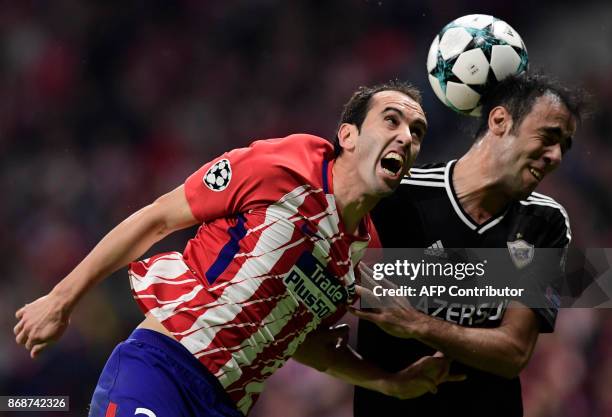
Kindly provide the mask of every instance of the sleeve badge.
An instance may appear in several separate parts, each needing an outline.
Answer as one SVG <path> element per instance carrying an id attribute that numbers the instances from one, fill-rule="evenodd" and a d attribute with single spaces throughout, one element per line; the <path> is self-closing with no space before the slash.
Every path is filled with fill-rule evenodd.
<path id="1" fill-rule="evenodd" d="M 203 178 L 203 182 L 209 189 L 213 191 L 218 192 L 225 190 L 228 186 L 231 180 L 232 174 L 230 162 L 228 159 L 221 159 L 211 166 L 206 173 Z"/>

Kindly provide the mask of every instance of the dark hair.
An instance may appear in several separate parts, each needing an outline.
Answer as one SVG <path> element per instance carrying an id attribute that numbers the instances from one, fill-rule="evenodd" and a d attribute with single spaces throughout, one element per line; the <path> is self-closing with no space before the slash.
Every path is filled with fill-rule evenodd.
<path id="1" fill-rule="evenodd" d="M 409 97 L 420 105 L 422 104 L 422 99 L 420 91 L 412 85 L 400 80 L 396 79 L 370 87 L 364 86 L 359 87 L 352 95 L 348 102 L 344 106 L 336 131 L 333 142 L 335 155 L 337 157 L 342 151 L 337 133 L 341 125 L 345 123 L 353 124 L 360 130 L 363 122 L 370 107 L 371 99 L 374 94 L 384 91 L 397 91 L 404 94 Z"/>
<path id="2" fill-rule="evenodd" d="M 557 81 L 541 74 L 523 74 L 514 76 L 510 76 L 498 83 L 495 87 L 484 93 L 481 99 L 482 107 L 480 118 L 475 136 L 475 140 L 481 139 L 488 130 L 488 117 L 492 109 L 498 106 L 502 106 L 507 109 L 513 120 L 512 131 L 516 131 L 526 116 L 530 113 L 536 99 L 546 94 L 551 94 L 559 98 L 579 123 L 582 119 L 585 112 L 586 97 L 583 91 L 576 89 L 571 89 L 562 85 Z"/>

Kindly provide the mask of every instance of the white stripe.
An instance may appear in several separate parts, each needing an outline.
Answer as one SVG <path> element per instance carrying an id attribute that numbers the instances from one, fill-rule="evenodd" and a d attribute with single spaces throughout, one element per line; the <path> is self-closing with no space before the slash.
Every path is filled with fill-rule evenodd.
<path id="1" fill-rule="evenodd" d="M 255 248 L 251 253 L 239 253 L 235 255 L 235 258 L 246 257 L 252 258 L 257 257 L 264 255 L 269 252 L 263 253 L 255 253 Z M 285 251 L 302 243 L 303 243 L 306 237 L 304 237 L 287 245 L 278 248 L 273 250 L 280 250 Z M 282 218 L 268 226 L 270 226 L 280 222 L 290 223 L 293 224 L 293 221 L 297 221 L 301 219 L 300 217 L 295 217 L 291 216 L 291 219 L 284 219 Z M 325 212 L 323 212 L 309 218 L 309 220 L 316 219 L 322 216 L 329 215 Z M 295 227 L 292 227 L 290 231 L 289 228 L 285 226 L 287 238 L 291 236 Z M 277 229 L 282 229 L 284 226 L 282 225 L 278 225 Z M 227 285 L 227 282 L 220 284 L 220 286 Z M 321 242 L 327 243 L 326 239 L 320 241 Z M 262 232 L 261 237 L 265 234 Z M 328 262 L 324 262 L 325 264 Z"/>
<path id="2" fill-rule="evenodd" d="M 478 234 L 481 234 L 498 224 L 500 222 L 501 222 L 507 212 L 506 210 L 500 217 L 499 217 L 489 223 L 480 229 L 478 230 Z"/>
<path id="3" fill-rule="evenodd" d="M 307 195 L 319 193 L 323 190 L 319 189 L 311 189 L 309 185 L 303 185 L 295 189 L 281 198 L 278 202 L 277 202 L 272 205 L 282 207 L 286 204 L 289 206 L 296 206 L 291 200 L 301 198 L 302 204 Z M 246 233 L 249 234 L 269 226 L 280 220 L 290 220 L 291 216 L 297 215 L 297 209 L 295 209 L 290 211 L 290 217 L 285 218 L 281 217 L 268 216 L 268 212 L 266 212 L 266 217 L 263 223 L 251 229 Z"/>
<path id="4" fill-rule="evenodd" d="M 258 328 L 264 324 L 266 319 L 263 319 L 261 323 L 257 322 L 243 322 L 239 323 L 221 322 L 217 323 L 208 321 L 206 328 L 199 329 L 204 331 L 209 330 L 215 334 L 219 331 L 224 329 L 248 327 L 256 327 Z M 236 350 L 241 346 L 220 347 L 212 349 L 208 349 L 209 346 L 201 351 L 192 353 L 197 357 L 205 356 L 221 350 Z M 247 307 L 259 303 L 269 303 L 276 299 L 283 299 L 287 297 L 284 295 L 278 295 L 267 298 L 263 298 L 250 301 L 243 304 L 243 307 Z M 182 333 L 178 333 L 174 332 L 173 335 L 177 336 L 181 336 Z M 276 318 L 277 322 L 280 319 Z M 251 343 L 247 340 L 246 342 Z M 242 342 L 244 345 L 245 341 Z M 214 327 L 214 329 L 210 328 Z"/>
<path id="5" fill-rule="evenodd" d="M 238 282 L 236 281 L 225 281 L 210 287 L 208 289 L 209 292 L 213 292 L 219 289 L 227 286 L 236 284 Z M 259 279 L 261 280 L 269 278 L 280 279 L 279 275 L 271 274 L 267 275 L 262 275 L 255 277 L 250 277 L 246 279 Z"/>
<path id="6" fill-rule="evenodd" d="M 339 231 L 339 225 L 340 219 L 338 215 L 336 203 L 333 194 L 326 194 L 325 198 L 327 205 L 325 209 L 322 213 L 309 217 L 308 220 L 316 220 L 320 218 L 316 226 L 316 234 L 323 238 L 322 240 L 317 240 L 314 245 L 312 254 L 322 265 L 327 266 L 331 259 L 330 255 L 331 245 L 338 240 L 342 238 L 343 234 Z"/>
<path id="7" fill-rule="evenodd" d="M 560 210 L 564 216 L 569 222 L 569 217 L 564 207 L 559 203 L 555 200 L 549 197 L 547 197 L 541 194 L 537 194 L 543 197 L 534 197 L 532 192 L 532 195 L 527 198 L 528 201 L 537 201 L 544 202 L 552 204 Z"/>
<path id="8" fill-rule="evenodd" d="M 295 226 L 291 220 L 298 212 L 298 208 L 302 205 L 305 199 L 310 193 L 299 193 L 303 187 L 299 187 L 290 193 L 294 196 L 290 199 L 283 198 L 284 202 L 271 205 L 266 209 L 266 214 L 264 223 L 270 226 L 262 231 L 256 245 L 248 256 L 258 257 L 264 255 L 272 250 L 278 249 L 291 240 Z M 270 247 L 275 244 L 275 248 Z M 271 266 L 275 264 L 267 264 Z"/>
<path id="9" fill-rule="evenodd" d="M 422 186 L 442 187 L 446 187 L 445 186 L 444 182 L 423 181 L 417 180 L 414 181 L 409 179 L 402 179 L 401 184 L 417 185 Z"/>
<path id="10" fill-rule="evenodd" d="M 526 199 L 529 201 L 537 201 L 544 202 L 556 205 L 557 206 L 560 208 L 562 208 L 561 204 L 551 199 L 549 199 L 539 198 L 530 196 Z"/>
<path id="11" fill-rule="evenodd" d="M 564 217 L 567 231 L 566 236 L 568 239 L 568 241 L 571 241 L 571 229 L 569 220 L 569 216 L 567 212 L 563 206 L 551 197 L 540 193 L 532 192 L 528 199 L 528 200 L 533 201 L 540 201 L 553 203 L 561 212 Z"/>
<path id="12" fill-rule="evenodd" d="M 263 271 L 265 266 L 274 265 L 284 251 L 274 251 L 258 258 L 250 259 L 245 262 L 241 269 L 231 281 L 238 281 L 240 282 L 226 287 L 218 299 L 219 305 L 212 307 L 199 317 L 196 320 L 189 329 L 178 334 L 190 334 L 181 340 L 181 343 L 185 345 L 192 353 L 201 351 L 208 346 L 215 336 L 216 332 L 221 329 L 217 327 L 210 332 L 205 329 L 212 325 L 220 325 L 232 321 L 242 311 L 245 304 L 254 294 L 264 280 L 256 280 L 251 277 L 264 274 L 268 271 Z M 265 259 L 270 259 L 270 263 Z M 245 273 L 246 270 L 251 272 Z"/>
<path id="13" fill-rule="evenodd" d="M 176 299 L 163 301 L 158 299 L 155 295 L 138 295 L 134 298 L 142 299 L 153 298 L 160 307 L 155 307 L 148 312 L 161 322 L 176 314 L 175 307 L 183 303 L 194 299 L 204 287 L 201 285 L 197 285 L 188 293 L 181 296 Z"/>
<path id="14" fill-rule="evenodd" d="M 232 354 L 232 359 L 220 369 L 217 375 L 223 386 L 227 387 L 240 378 L 242 374 L 242 368 L 251 364 L 258 354 L 272 342 L 279 344 L 279 340 L 270 340 L 258 341 L 246 340 L 240 345 L 245 347 L 239 352 Z M 316 242 L 313 255 L 324 264 L 329 263 L 330 236 L 334 241 L 342 237 L 338 227 L 339 219 L 333 195 L 326 195 L 328 205 L 325 212 L 326 216 L 318 223 L 317 232 L 327 239 Z M 284 364 L 288 358 L 302 341 L 307 333 L 318 325 L 319 320 L 314 318 L 306 327 L 287 336 L 293 338 L 284 354 L 280 358 L 271 360 L 271 366 L 265 368 L 262 373 L 271 373 Z M 271 332 L 271 325 L 265 323 L 270 320 L 274 320 L 274 326 L 281 325 L 281 329 L 292 316 L 286 312 L 288 302 L 293 310 L 298 308 L 299 302 L 290 297 L 284 301 L 279 303 L 270 313 L 267 319 L 263 320 L 263 326 L 257 333 L 264 332 L 269 336 Z M 354 275 L 351 267 L 348 272 L 342 279 L 346 285 L 354 284 Z M 241 400 L 240 408 L 248 409 L 251 400 L 249 394 Z M 257 390 L 263 385 L 256 384 L 249 388 Z M 277 317 L 282 314 L 283 320 Z M 321 216 L 317 214 L 315 218 Z"/>
<path id="15" fill-rule="evenodd" d="M 195 279 L 187 279 L 179 281 L 172 281 L 190 270 L 183 261 L 181 253 L 174 252 L 166 255 L 155 260 L 151 266 L 146 267 L 146 273 L 142 276 L 131 270 L 129 274 L 130 278 L 130 283 L 134 291 L 139 292 L 143 291 L 153 284 L 162 283 L 172 285 L 176 285 L 187 282 L 196 281 Z M 141 262 L 146 263 L 150 260 L 148 259 Z"/>
<path id="16" fill-rule="evenodd" d="M 147 288 L 151 285 L 155 284 L 162 283 L 166 285 L 178 285 L 187 283 L 192 282 L 197 282 L 197 280 L 193 278 L 183 279 L 185 280 L 165 279 L 159 276 L 151 276 L 147 275 L 146 281 L 138 279 L 136 274 L 133 274 L 134 279 L 132 287 L 136 292 L 141 292 Z"/>
<path id="17" fill-rule="evenodd" d="M 336 201 L 334 195 L 327 194 L 327 207 L 326 212 L 330 214 L 318 223 L 318 232 L 327 239 L 315 243 L 313 254 L 317 260 L 326 266 L 331 259 L 330 253 L 331 245 L 343 236 L 339 229 L 340 219 L 338 215 Z M 363 256 L 369 242 L 357 241 L 350 244 L 347 262 L 351 262 L 347 273 L 339 278 L 340 282 L 348 288 L 354 287 L 355 282 L 354 267 Z M 348 302 L 352 301 L 353 294 L 350 290 Z"/>
<path id="18" fill-rule="evenodd" d="M 283 365 L 285 364 L 288 359 L 302 343 L 308 334 L 318 326 L 319 321 L 311 321 L 297 336 L 293 338 L 279 358 L 268 360 L 272 363 L 262 369 L 261 375 L 269 375 L 273 373 Z M 246 413 L 252 404 L 253 400 L 253 394 L 259 394 L 263 390 L 264 386 L 262 381 L 249 381 L 244 388 L 245 396 L 239 400 L 237 405 L 240 410 Z M 292 333 L 283 339 L 293 336 Z M 277 343 L 282 342 L 282 340 L 274 342 Z"/>
<path id="19" fill-rule="evenodd" d="M 453 195 L 450 184 L 451 179 L 450 176 L 450 170 L 451 164 L 455 161 L 451 161 L 446 165 L 445 172 L 445 183 L 444 185 L 446 189 L 449 199 L 456 213 L 461 220 L 472 230 L 477 229 L 477 226 L 472 223 L 463 213 Z"/>
<path id="20" fill-rule="evenodd" d="M 536 197 L 539 198 L 549 200 L 553 202 L 558 203 L 551 197 L 540 193 L 534 192 L 532 192 L 530 196 Z"/>
<path id="21" fill-rule="evenodd" d="M 280 343 L 275 338 L 294 316 L 299 307 L 299 302 L 289 294 L 283 300 L 279 301 L 266 317 L 262 320 L 261 327 L 248 338 L 242 341 L 240 345 L 242 349 L 232 353 L 231 357 L 215 374 L 221 384 L 224 388 L 230 385 L 239 379 L 243 372 L 242 368 L 252 364 L 255 358 L 267 347 L 273 343 Z M 314 328 L 319 324 L 317 320 L 308 324 Z M 284 358 L 278 365 L 279 368 L 288 358 Z"/>
<path id="22" fill-rule="evenodd" d="M 327 238 L 341 234 L 339 228 L 340 219 L 338 215 L 336 203 L 334 196 L 331 194 L 327 194 L 326 197 L 327 207 L 325 211 L 327 214 L 327 216 L 319 221 L 317 228 L 322 234 L 322 236 Z"/>
<path id="23" fill-rule="evenodd" d="M 267 302 L 283 296 L 283 294 L 279 295 L 274 295 L 268 298 L 259 298 L 249 301 L 245 301 L 242 305 L 243 309 L 251 305 L 263 302 Z M 211 302 L 203 305 L 197 309 L 199 310 L 203 308 L 209 309 L 212 308 L 216 308 L 227 304 L 227 300 L 220 298 Z M 259 280 L 262 282 L 269 279 L 281 279 L 273 275 L 268 275 L 268 276 Z M 185 332 L 174 333 L 175 336 L 187 335 L 188 331 L 183 331 Z M 233 285 L 239 285 L 243 282 L 241 281 L 237 282 L 232 282 Z M 215 323 L 214 326 L 222 325 L 225 323 Z M 223 327 L 231 327 L 234 325 L 230 324 Z M 205 327 L 211 327 L 208 322 Z"/>
<path id="24" fill-rule="evenodd" d="M 263 231 L 254 249 L 248 256 L 254 256 L 246 260 L 239 271 L 232 279 L 232 285 L 226 287 L 219 299 L 220 305 L 209 310 L 199 317 L 189 330 L 181 334 L 193 332 L 180 341 L 193 353 L 202 351 L 210 344 L 221 327 L 217 326 L 211 329 L 211 325 L 226 323 L 233 320 L 244 308 L 263 280 L 256 280 L 251 278 L 270 273 L 271 269 L 288 249 L 301 243 L 303 238 L 296 242 L 286 245 L 291 239 L 295 225 L 286 219 L 294 216 L 310 192 L 306 193 L 299 187 L 280 200 L 282 204 L 278 203 L 271 206 L 266 210 L 266 222 L 274 222 L 268 228 Z M 322 246 L 328 246 L 327 253 L 318 253 L 322 258 L 328 257 L 329 250 L 329 243 L 324 240 L 317 243 L 316 247 L 322 252 Z M 243 358 L 246 364 L 250 364 L 255 358 L 255 353 L 251 356 Z M 264 348 L 265 344 L 258 347 L 258 351 Z M 335 209 L 335 201 L 331 201 Z M 334 232 L 328 229 L 324 232 Z M 280 312 L 275 308 L 276 314 Z M 264 331 L 269 334 L 269 329 Z M 322 223 L 326 223 L 325 218 Z"/>
<path id="25" fill-rule="evenodd" d="M 190 352 L 194 354 L 203 350 L 209 345 L 223 325 L 233 320 L 243 309 L 247 302 L 255 291 L 260 286 L 261 282 L 257 280 L 245 280 L 238 284 L 232 286 L 229 292 L 227 288 L 219 297 L 219 304 L 207 310 L 200 316 L 196 320 L 189 329 L 179 332 L 174 333 L 176 336 L 185 335 L 180 341 Z"/>
<path id="26" fill-rule="evenodd" d="M 565 212 L 565 210 L 562 205 L 559 204 L 559 203 L 548 200 L 530 197 L 529 197 L 527 201 L 520 201 L 521 204 L 526 203 L 535 203 L 533 204 L 541 203 L 541 205 L 547 206 L 559 209 L 565 217 L 567 216 Z M 528 204 L 523 204 L 526 205 Z"/>
<path id="27" fill-rule="evenodd" d="M 565 210 L 562 206 L 557 203 L 553 203 L 545 200 L 534 199 L 530 199 L 530 201 L 520 201 L 520 204 L 527 206 L 528 205 L 533 205 L 533 204 L 537 205 L 546 206 L 559 209 L 563 216 L 565 221 L 566 231 L 566 238 L 568 239 L 568 243 L 571 242 L 571 231 L 569 222 L 569 218 Z"/>
<path id="28" fill-rule="evenodd" d="M 444 180 L 444 175 L 442 174 L 418 174 L 414 173 L 414 174 L 411 173 L 410 179 L 427 179 L 425 178 L 432 179 L 438 179 L 442 181 Z"/>
<path id="29" fill-rule="evenodd" d="M 160 258 L 154 261 L 152 265 L 147 270 L 143 277 L 130 270 L 131 285 L 134 291 L 140 292 L 155 284 L 162 283 L 172 285 L 176 285 L 188 282 L 196 282 L 194 278 L 189 278 L 178 281 L 174 280 L 190 270 L 180 256 L 174 258 Z"/>
<path id="30" fill-rule="evenodd" d="M 306 187 L 302 186 L 295 189 L 280 199 L 278 203 L 273 204 L 266 209 L 265 222 L 272 224 L 262 232 L 255 246 L 250 254 L 252 257 L 246 260 L 236 274 L 230 281 L 240 282 L 234 285 L 227 286 L 218 299 L 227 303 L 208 310 L 195 321 L 190 328 L 180 333 L 189 335 L 181 339 L 181 343 L 193 353 L 201 351 L 210 344 L 219 328 L 212 329 L 212 331 L 204 330 L 211 323 L 223 324 L 233 320 L 243 309 L 243 304 L 253 296 L 263 281 L 251 278 L 268 274 L 289 247 L 285 246 L 291 239 L 295 225 L 287 219 L 296 214 L 299 207 L 310 192 L 306 192 Z"/>
<path id="31" fill-rule="evenodd" d="M 316 241 L 313 250 L 313 256 L 326 267 L 332 257 L 329 256 L 332 244 L 342 238 L 343 234 L 340 232 L 339 227 L 340 219 L 337 210 L 335 197 L 331 194 L 326 194 L 326 201 L 327 205 L 325 210 L 326 216 L 317 223 L 317 233 L 325 239 Z"/>

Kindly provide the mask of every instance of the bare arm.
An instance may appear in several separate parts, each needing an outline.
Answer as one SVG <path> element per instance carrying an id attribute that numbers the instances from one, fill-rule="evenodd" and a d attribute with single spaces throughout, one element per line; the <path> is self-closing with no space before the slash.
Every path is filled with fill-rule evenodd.
<path id="1" fill-rule="evenodd" d="M 532 310 L 514 301 L 512 306 L 506 310 L 502 323 L 498 328 L 468 328 L 431 317 L 405 305 L 387 309 L 373 309 L 372 311 L 350 310 L 360 318 L 371 321 L 390 334 L 402 338 L 414 338 L 458 361 L 472 367 L 508 378 L 516 377 L 527 364 L 532 354 L 539 333 L 537 318 Z"/>
<path id="2" fill-rule="evenodd" d="M 157 199 L 156 201 L 133 214 L 109 232 L 77 266 L 45 296 L 18 310 L 16 316 L 19 321 L 14 329 L 17 343 L 24 344 L 34 357 L 53 340 L 61 337 L 68 323 L 71 311 L 81 298 L 90 288 L 115 271 L 125 266 L 142 255 L 155 243 L 174 231 L 194 225 L 197 221 L 192 214 L 184 193 L 184 186 L 179 187 Z"/>
<path id="3" fill-rule="evenodd" d="M 533 352 L 539 333 L 537 318 L 532 310 L 516 303 L 512 307 L 507 309 L 501 324 L 496 328 L 468 328 L 444 321 L 431 318 L 417 331 L 415 338 L 457 360 L 475 368 L 509 378 L 517 377 L 527 364 Z"/>
<path id="4" fill-rule="evenodd" d="M 448 375 L 450 361 L 440 355 L 433 357 L 425 357 L 404 369 L 394 373 L 384 371 L 362 357 L 346 344 L 349 326 L 339 326 L 328 330 L 326 329 L 313 331 L 295 353 L 293 358 L 302 363 L 351 384 L 380 392 L 384 394 L 404 399 L 417 397 L 428 392 L 436 392 L 436 386 L 440 383 L 448 381 L 461 381 L 465 377 L 461 375 Z"/>

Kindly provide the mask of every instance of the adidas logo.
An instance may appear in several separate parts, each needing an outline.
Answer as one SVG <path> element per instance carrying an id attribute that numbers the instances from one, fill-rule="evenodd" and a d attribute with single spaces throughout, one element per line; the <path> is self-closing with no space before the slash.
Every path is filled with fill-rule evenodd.
<path id="1" fill-rule="evenodd" d="M 441 240 L 438 240 L 424 250 L 424 254 L 430 256 L 441 257 L 446 258 L 448 257 L 444 250 L 443 244 L 442 244 Z"/>

